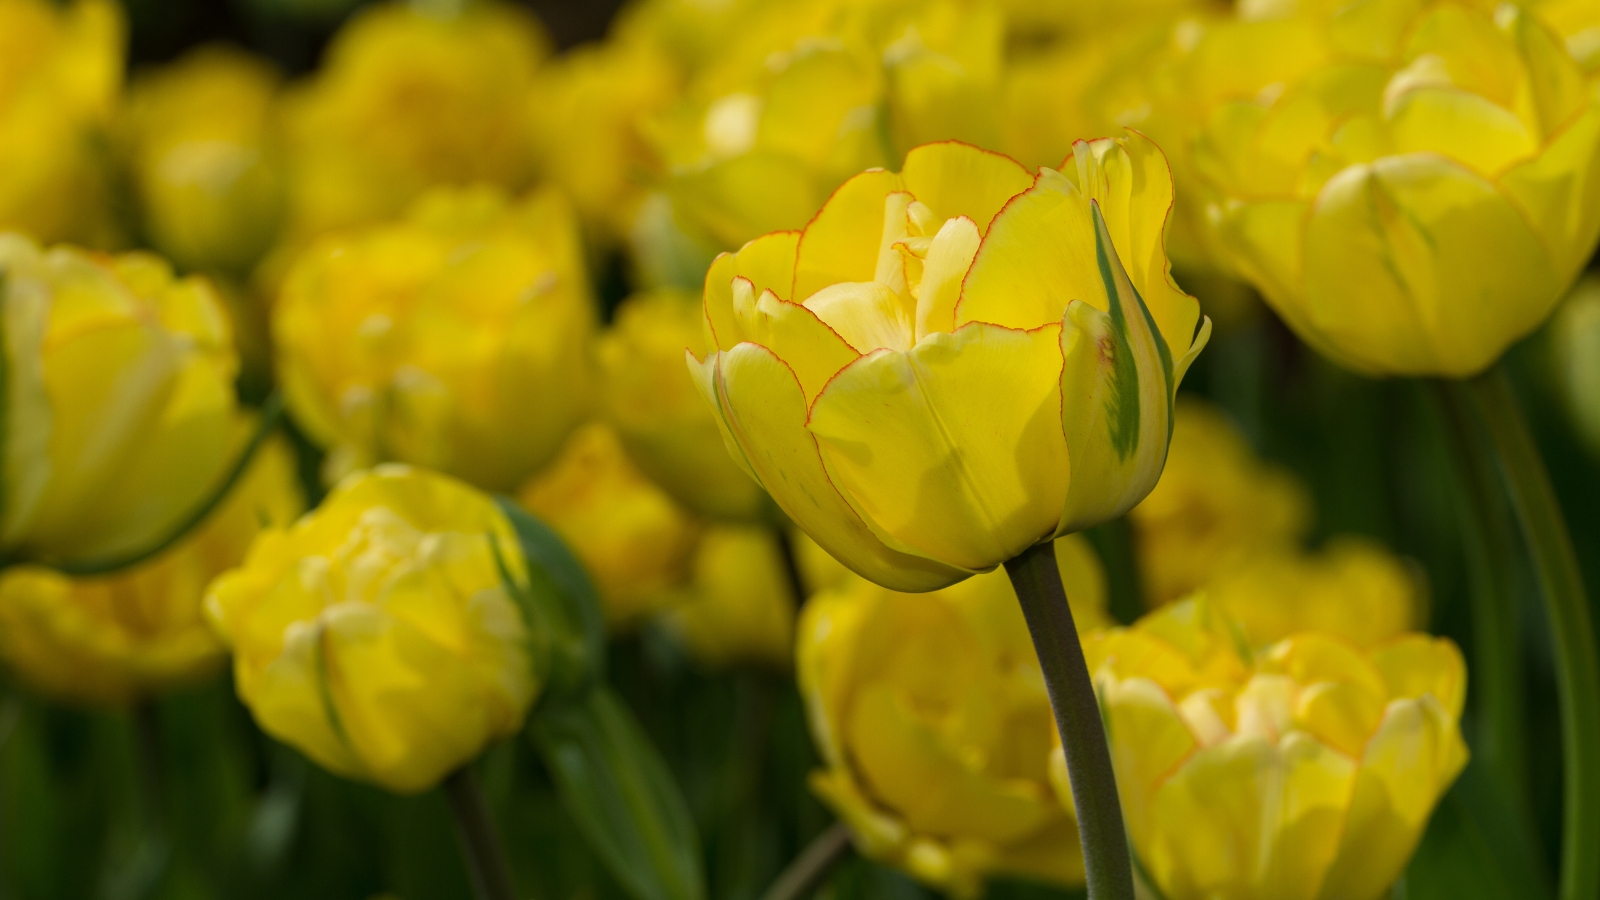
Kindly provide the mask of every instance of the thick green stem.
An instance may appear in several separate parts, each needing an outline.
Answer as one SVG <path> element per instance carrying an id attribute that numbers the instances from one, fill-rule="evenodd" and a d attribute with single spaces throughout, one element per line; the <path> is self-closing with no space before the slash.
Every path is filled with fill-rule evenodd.
<path id="1" fill-rule="evenodd" d="M 1558 896 L 1561 900 L 1597 900 L 1600 896 L 1600 767 L 1600 662 L 1586 593 L 1574 549 L 1547 472 L 1504 373 L 1497 368 L 1464 384 L 1483 421 L 1509 491 L 1510 501 L 1532 559 L 1553 639 L 1562 734 L 1564 806 L 1561 869 Z"/>
<path id="2" fill-rule="evenodd" d="M 470 767 L 464 767 L 447 778 L 442 787 L 451 810 L 476 900 L 516 900 L 517 896 L 502 846 L 489 811 Z"/>
<path id="3" fill-rule="evenodd" d="M 1058 570 L 1052 543 L 1046 542 L 1030 548 L 1005 564 L 1018 597 L 1041 667 L 1063 747 L 1079 826 L 1089 900 L 1134 900 L 1131 864 L 1116 782 L 1099 706 Z"/>
<path id="4" fill-rule="evenodd" d="M 763 896 L 761 900 L 801 900 L 815 892 L 835 866 L 847 857 L 852 847 L 848 830 L 842 823 L 835 823 L 816 837 L 779 876 Z"/>

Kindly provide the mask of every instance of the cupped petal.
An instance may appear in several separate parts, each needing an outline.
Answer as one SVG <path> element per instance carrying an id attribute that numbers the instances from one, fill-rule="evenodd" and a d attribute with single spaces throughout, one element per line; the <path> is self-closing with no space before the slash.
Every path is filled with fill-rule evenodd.
<path id="1" fill-rule="evenodd" d="M 1427 695 L 1434 697 L 1452 718 L 1459 718 L 1464 703 L 1467 677 L 1465 664 L 1460 651 L 1451 640 L 1413 632 L 1377 648 L 1371 652 L 1372 665 L 1381 673 L 1391 699 L 1412 699 Z"/>
<path id="2" fill-rule="evenodd" d="M 904 182 L 899 174 L 875 168 L 852 177 L 837 189 L 807 226 L 799 241 L 792 290 L 789 299 L 803 301 L 821 288 L 836 283 L 874 280 L 884 226 L 885 203 L 889 195 L 904 189 Z"/>
<path id="3" fill-rule="evenodd" d="M 923 266 L 915 314 L 915 339 L 919 340 L 930 333 L 954 331 L 955 327 L 955 309 L 960 298 L 963 282 L 980 247 L 981 235 L 977 223 L 969 217 L 960 216 L 946 220 L 932 239 Z"/>
<path id="4" fill-rule="evenodd" d="M 1141 677 L 1122 679 L 1106 674 L 1096 679 L 1102 712 L 1128 831 L 1136 849 L 1143 855 L 1152 844 L 1161 821 L 1153 817 L 1152 803 L 1165 778 L 1200 747 L 1168 695 L 1155 681 Z M 1058 747 L 1052 758 L 1051 782 L 1064 805 L 1073 808 L 1064 759 Z"/>
<path id="5" fill-rule="evenodd" d="M 748 343 L 714 356 L 713 385 L 722 417 L 733 444 L 740 448 L 754 478 L 765 487 L 784 512 L 837 560 L 872 581 L 898 591 L 919 592 L 946 586 L 971 574 L 969 570 L 890 548 L 873 533 L 835 488 L 825 471 L 815 438 L 806 430 L 807 402 L 795 373 L 769 349 Z"/>
<path id="6" fill-rule="evenodd" d="M 832 769 L 848 766 L 842 736 L 843 720 L 849 696 L 858 679 L 856 672 L 857 649 L 864 619 L 869 617 L 883 595 L 876 586 L 854 581 L 843 588 L 820 593 L 809 599 L 803 607 L 797 629 L 796 652 L 797 679 L 804 698 L 811 732 L 823 758 Z"/>
<path id="7" fill-rule="evenodd" d="M 807 298 L 803 306 L 811 311 L 857 353 L 864 354 L 879 349 L 906 351 L 912 347 L 914 329 L 913 314 L 895 291 L 879 281 L 837 283 L 821 289 Z"/>
<path id="8" fill-rule="evenodd" d="M 733 283 L 733 309 L 742 342 L 756 343 L 769 349 L 789 366 L 800 381 L 808 402 L 812 401 L 835 374 L 857 358 L 859 354 L 842 336 L 808 307 L 779 299 L 771 290 L 762 291 L 758 296 L 749 281 L 739 276 Z M 837 319 L 857 332 L 866 329 L 857 339 L 866 339 L 891 328 L 869 329 L 875 321 L 871 310 L 854 310 L 847 306 Z"/>
<path id="9" fill-rule="evenodd" d="M 1395 148 L 1399 153 L 1434 152 L 1452 158 L 1483 177 L 1494 177 L 1511 164 L 1532 157 L 1538 149 L 1538 138 L 1518 116 L 1484 97 L 1458 88 L 1430 86 L 1408 92 L 1394 104 L 1389 117 Z"/>
<path id="10" fill-rule="evenodd" d="M 986 232 L 992 220 L 1011 198 L 1032 187 L 1034 177 L 1019 163 L 1005 155 L 956 141 L 946 141 L 916 147 L 907 153 L 902 173 L 905 188 L 919 201 L 928 206 L 940 221 L 965 216 L 976 224 L 980 233 Z"/>
<path id="11" fill-rule="evenodd" d="M 1558 284 L 1566 286 L 1587 263 L 1600 237 L 1600 83 L 1596 84 L 1582 113 L 1563 128 L 1536 157 L 1506 171 L 1497 184 L 1540 234 Z M 1549 300 L 1537 311 L 1542 320 L 1556 300 Z"/>
<path id="12" fill-rule="evenodd" d="M 886 543 L 963 570 L 983 570 L 1002 563 L 1053 533 L 1067 487 L 1070 464 L 1060 422 L 1060 354 L 1055 326 L 1026 332 L 974 322 L 949 334 L 932 334 L 907 353 L 880 351 L 863 357 L 840 372 L 813 404 L 809 426 L 834 485 Z"/>
<path id="13" fill-rule="evenodd" d="M 1275 200 L 1259 202 L 1231 201 L 1211 207 L 1208 211 L 1208 224 L 1227 265 L 1258 289 L 1275 311 L 1303 338 L 1315 342 L 1317 337 L 1306 308 L 1304 284 L 1305 256 L 1305 228 L 1310 216 L 1310 204 L 1300 200 Z M 1325 353 L 1329 352 L 1323 346 L 1316 347 Z"/>
<path id="14" fill-rule="evenodd" d="M 736 252 L 719 254 L 709 268 L 704 282 L 703 309 L 709 339 L 707 343 L 717 350 L 728 350 L 744 340 L 733 314 L 733 283 L 736 278 L 743 278 L 750 283 L 756 296 L 769 289 L 781 299 L 788 299 L 791 286 L 800 236 L 800 232 L 779 232 L 758 237 Z"/>

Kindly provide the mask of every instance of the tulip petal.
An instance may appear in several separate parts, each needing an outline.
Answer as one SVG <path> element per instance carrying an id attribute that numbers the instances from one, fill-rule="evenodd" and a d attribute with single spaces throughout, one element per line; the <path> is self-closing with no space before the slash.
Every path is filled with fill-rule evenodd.
<path id="1" fill-rule="evenodd" d="M 822 592 L 809 599 L 802 608 L 797 630 L 796 653 L 797 679 L 806 702 L 807 720 L 821 756 L 831 769 L 847 768 L 840 731 L 849 693 L 857 679 L 854 666 L 862 621 L 871 608 L 872 600 L 855 591 L 836 590 Z M 877 586 L 865 587 L 857 584 L 858 591 L 878 592 Z"/>
<path id="2" fill-rule="evenodd" d="M 827 286 L 808 297 L 803 307 L 810 310 L 857 354 L 869 353 L 878 349 L 905 351 L 912 347 L 914 326 L 908 309 L 897 293 L 880 281 L 844 282 Z M 775 348 L 783 359 L 796 358 Z"/>
<path id="3" fill-rule="evenodd" d="M 859 357 L 857 351 L 814 312 L 805 306 L 781 300 L 770 290 L 756 294 L 749 281 L 739 276 L 733 283 L 733 311 L 742 341 L 765 346 L 791 366 L 810 403 L 836 373 Z M 861 313 L 846 306 L 840 318 L 842 323 L 866 334 L 857 334 L 858 339 L 867 340 L 876 336 L 873 332 L 893 332 L 893 323 L 872 330 L 874 319 L 870 314 L 849 317 L 850 313 Z"/>
<path id="4" fill-rule="evenodd" d="M 1160 823 L 1153 818 L 1152 802 L 1163 780 L 1181 763 L 1200 747 L 1161 686 L 1146 678 L 1120 679 L 1102 674 L 1097 681 L 1104 721 L 1129 834 L 1137 848 L 1144 853 Z M 1071 805 L 1071 793 L 1067 782 L 1063 757 L 1061 765 L 1052 767 L 1052 782 L 1063 805 Z"/>
<path id="5" fill-rule="evenodd" d="M 880 351 L 863 357 L 841 371 L 815 400 L 809 425 L 834 484 L 884 541 L 965 571 L 991 568 L 1052 534 L 1068 481 L 1067 446 L 1060 427 L 1060 358 L 1055 327 L 1023 332 L 975 322 L 950 334 L 932 334 L 907 353 Z"/>
<path id="6" fill-rule="evenodd" d="M 931 333 L 954 331 L 955 308 L 960 298 L 963 282 L 979 249 L 981 238 L 978 226 L 972 219 L 963 216 L 947 219 L 933 238 L 924 262 L 915 315 L 915 341 Z"/>
<path id="7" fill-rule="evenodd" d="M 1547 144 L 1540 155 L 1507 171 L 1499 181 L 1500 189 L 1540 231 L 1558 284 L 1567 285 L 1588 261 L 1600 236 L 1600 97 L 1594 97 L 1584 111 Z M 1541 322 L 1548 307 L 1538 313 Z"/>
<path id="8" fill-rule="evenodd" d="M 890 194 L 903 190 L 903 180 L 899 174 L 875 168 L 854 176 L 837 189 L 805 229 L 798 246 L 791 299 L 801 302 L 820 289 L 834 283 L 870 281 L 876 272 L 884 226 L 885 201 Z"/>
<path id="9" fill-rule="evenodd" d="M 1452 718 L 1459 717 L 1464 704 L 1466 684 L 1466 667 L 1460 651 L 1452 641 L 1423 634 L 1410 634 L 1371 651 L 1372 664 L 1382 674 L 1390 699 L 1412 699 L 1431 694 Z"/>
<path id="10" fill-rule="evenodd" d="M 720 254 L 712 263 L 705 278 L 703 308 L 711 346 L 718 350 L 728 350 L 746 339 L 733 315 L 733 283 L 736 278 L 744 278 L 752 287 L 756 296 L 769 289 L 781 299 L 787 299 L 793 278 L 793 270 L 800 237 L 799 232 L 779 232 L 766 235 L 748 243 L 737 252 Z"/>
<path id="11" fill-rule="evenodd" d="M 703 361 L 696 359 L 691 351 L 685 349 L 685 362 L 697 389 L 714 410 L 719 432 L 729 456 L 750 479 L 759 485 L 760 480 L 748 458 L 727 424 L 727 412 L 724 407 L 721 393 L 717 388 L 716 372 L 720 357 L 719 353 L 709 353 Z"/>
<path id="12" fill-rule="evenodd" d="M 1537 138 L 1515 114 L 1476 94 L 1451 87 L 1424 87 L 1407 93 L 1395 103 L 1390 117 L 1395 149 L 1400 153 L 1435 152 L 1450 157 L 1485 177 L 1493 177 L 1510 164 L 1533 156 L 1539 148 Z"/>
<path id="13" fill-rule="evenodd" d="M 1033 186 L 1033 176 L 1019 163 L 1005 155 L 956 141 L 946 141 L 916 147 L 907 153 L 902 173 L 906 189 L 919 201 L 928 206 L 940 221 L 965 216 L 976 224 L 980 233 L 986 232 L 992 220 L 1010 199 Z"/>
<path id="14" fill-rule="evenodd" d="M 717 356 L 714 383 L 723 420 L 735 445 L 742 448 L 756 480 L 763 485 L 789 517 L 841 563 L 869 579 L 894 590 L 917 592 L 946 586 L 970 574 L 967 570 L 890 548 L 867 527 L 830 482 L 814 438 L 806 429 L 806 398 L 793 371 L 771 351 L 756 344 L 743 344 Z"/>

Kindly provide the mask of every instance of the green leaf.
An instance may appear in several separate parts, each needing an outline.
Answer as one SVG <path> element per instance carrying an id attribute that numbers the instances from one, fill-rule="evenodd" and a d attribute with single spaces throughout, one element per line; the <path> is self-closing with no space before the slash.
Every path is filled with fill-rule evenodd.
<path id="1" fill-rule="evenodd" d="M 596 686 L 580 696 L 547 703 L 534 715 L 528 732 L 557 785 L 563 801 L 595 853 L 635 900 L 705 900 L 699 841 L 686 804 L 671 774 L 632 714 L 609 687 Z"/>
<path id="2" fill-rule="evenodd" d="M 1545 900 L 1551 896 L 1548 878 L 1540 864 L 1529 828 L 1519 826 L 1519 817 L 1480 764 L 1474 761 L 1440 802 L 1403 879 L 1405 900 Z"/>
<path id="3" fill-rule="evenodd" d="M 514 584 L 530 626 L 542 642 L 549 665 L 547 697 L 584 692 L 605 668 L 605 627 L 599 599 L 585 570 L 555 532 L 508 497 L 498 496 L 495 501 L 513 525 L 528 565 L 529 583 L 525 592 Z"/>

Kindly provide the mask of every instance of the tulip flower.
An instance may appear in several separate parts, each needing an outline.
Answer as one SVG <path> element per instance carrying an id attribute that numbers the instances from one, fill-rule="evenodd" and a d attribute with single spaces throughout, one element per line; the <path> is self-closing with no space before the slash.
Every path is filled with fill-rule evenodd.
<path id="1" fill-rule="evenodd" d="M 813 776 L 812 787 L 848 826 L 858 850 L 954 896 L 973 898 L 989 875 L 1014 874 L 1070 887 L 1082 884 L 1084 875 L 1073 806 L 1051 793 L 1047 765 L 1055 729 L 1038 662 L 1014 592 L 1004 574 L 992 572 L 932 593 L 916 596 L 887 590 L 858 578 L 812 597 L 802 613 L 798 651 L 799 680 L 815 738 L 827 767 Z M 1077 619 L 1087 627 L 1106 625 L 1104 573 L 1081 535 L 1057 540 L 1055 550 Z"/>
<path id="2" fill-rule="evenodd" d="M 1592 254 L 1600 231 L 1600 95 L 1559 38 L 1531 13 L 1506 5 L 1500 13 L 1459 0 L 1416 6 L 1402 0 L 1376 0 L 1355 12 L 1314 20 L 1324 41 L 1319 66 L 1275 92 L 1223 104 L 1213 112 L 1195 150 L 1197 165 L 1220 198 L 1211 211 L 1213 227 L 1225 255 L 1306 342 L 1343 366 L 1365 374 L 1464 377 L 1483 372 L 1512 344 L 1542 323 Z"/>
<path id="3" fill-rule="evenodd" d="M 134 184 L 143 214 L 144 229 L 151 243 L 182 268 L 245 272 L 268 250 L 276 238 L 285 199 L 285 179 L 277 123 L 276 105 L 280 76 L 269 63 L 239 51 L 221 47 L 202 47 L 176 62 L 136 79 L 131 87 L 123 124 Z"/>
<path id="4" fill-rule="evenodd" d="M 1202 600 L 1189 600 L 1148 615 L 1133 627 L 1093 635 L 1085 646 L 1099 688 L 1130 837 L 1147 879 L 1167 900 L 1365 898 L 1382 897 L 1404 869 L 1436 803 L 1466 763 L 1467 751 L 1458 726 L 1467 677 L 1460 653 L 1449 640 L 1411 632 L 1362 648 L 1331 632 L 1297 631 L 1263 648 L 1242 646 L 1225 616 Z"/>
<path id="5" fill-rule="evenodd" d="M 0 231 L 20 230 L 43 242 L 78 241 L 100 246 L 114 243 L 115 231 L 109 213 L 108 156 L 100 150 L 122 79 L 125 24 L 119 5 L 108 0 L 74 0 L 69 5 L 42 0 L 8 0 L 0 5 L 0 60 L 6 61 L 0 75 Z"/>
<path id="6" fill-rule="evenodd" d="M 329 479 L 382 460 L 408 462 L 447 472 L 488 490 L 511 491 L 551 458 L 588 410 L 592 380 L 588 349 L 594 313 L 575 222 L 563 199 L 548 191 L 513 203 L 493 188 L 440 189 L 421 197 L 404 220 L 319 241 L 296 261 L 273 311 L 280 374 L 291 414 L 314 439 L 330 448 Z"/>
<path id="7" fill-rule="evenodd" d="M 1223 412 L 1195 398 L 1183 397 L 1177 404 L 1176 419 L 1165 471 L 1148 496 L 1130 512 L 1145 598 L 1151 608 L 1180 599 L 1254 556 L 1296 553 L 1311 523 L 1311 499 L 1306 488 L 1287 470 L 1259 459 L 1236 426 Z"/>
<path id="8" fill-rule="evenodd" d="M 346 478 L 317 508 L 290 526 L 267 528 L 255 541 L 241 566 L 218 577 L 205 599 L 207 618 L 233 650 L 236 690 L 265 732 L 297 748 L 329 771 L 401 793 L 424 791 L 478 755 L 488 742 L 517 732 L 541 684 L 537 644 L 513 591 L 527 584 L 527 567 L 514 530 L 491 498 L 450 477 L 393 463 Z"/>
<path id="9" fill-rule="evenodd" d="M 730 451 L 796 523 L 845 566 L 893 590 L 931 590 L 1001 564 L 1034 545 L 1121 515 L 1155 484 L 1166 454 L 1175 387 L 1209 335 L 1194 301 L 1170 282 L 1161 240 L 1172 193 L 1160 151 L 1141 137 L 1080 143 L 1061 171 L 1042 169 L 1036 178 L 1006 157 L 956 143 L 928 145 L 908 153 L 904 174 L 870 170 L 843 185 L 804 231 L 770 234 L 716 260 L 706 278 L 704 310 L 712 351 L 688 361 L 706 398 L 716 408 Z"/>
<path id="10" fill-rule="evenodd" d="M 225 660 L 225 650 L 202 615 L 202 598 L 212 578 L 242 561 L 253 537 L 264 527 L 288 525 L 304 509 L 293 458 L 288 444 L 277 439 L 264 445 L 226 499 L 198 529 L 150 561 L 112 575 L 74 578 L 41 566 L 17 565 L 0 574 L 0 655 L 21 679 L 52 697 L 83 703 L 123 705 L 214 673 Z"/>
<path id="11" fill-rule="evenodd" d="M 714 413 L 706 406 L 683 366 L 683 349 L 702 356 L 706 348 L 698 299 L 667 288 L 628 299 L 617 308 L 612 326 L 600 339 L 597 353 L 603 377 L 603 410 L 638 466 L 682 504 L 710 518 L 754 521 L 763 517 L 770 506 L 763 491 L 726 451 Z"/>
<path id="12" fill-rule="evenodd" d="M 43 249 L 18 234 L 0 234 L 0 315 L 4 318 L 6 390 L 4 441 L 6 462 L 0 512 L 0 553 L 12 561 L 87 565 L 138 554 L 160 545 L 217 491 L 230 463 L 237 409 L 233 386 L 237 365 L 227 320 L 212 288 L 199 278 L 176 279 L 164 261 L 143 252 L 107 257 L 64 246 Z"/>
<path id="13" fill-rule="evenodd" d="M 787 671 L 793 666 L 796 601 L 789 581 L 778 536 L 765 527 L 746 525 L 712 525 L 707 527 L 695 548 L 687 582 L 675 591 L 659 617 L 665 629 L 679 640 L 692 660 L 709 669 L 723 669 L 740 665 L 752 665 Z"/>

